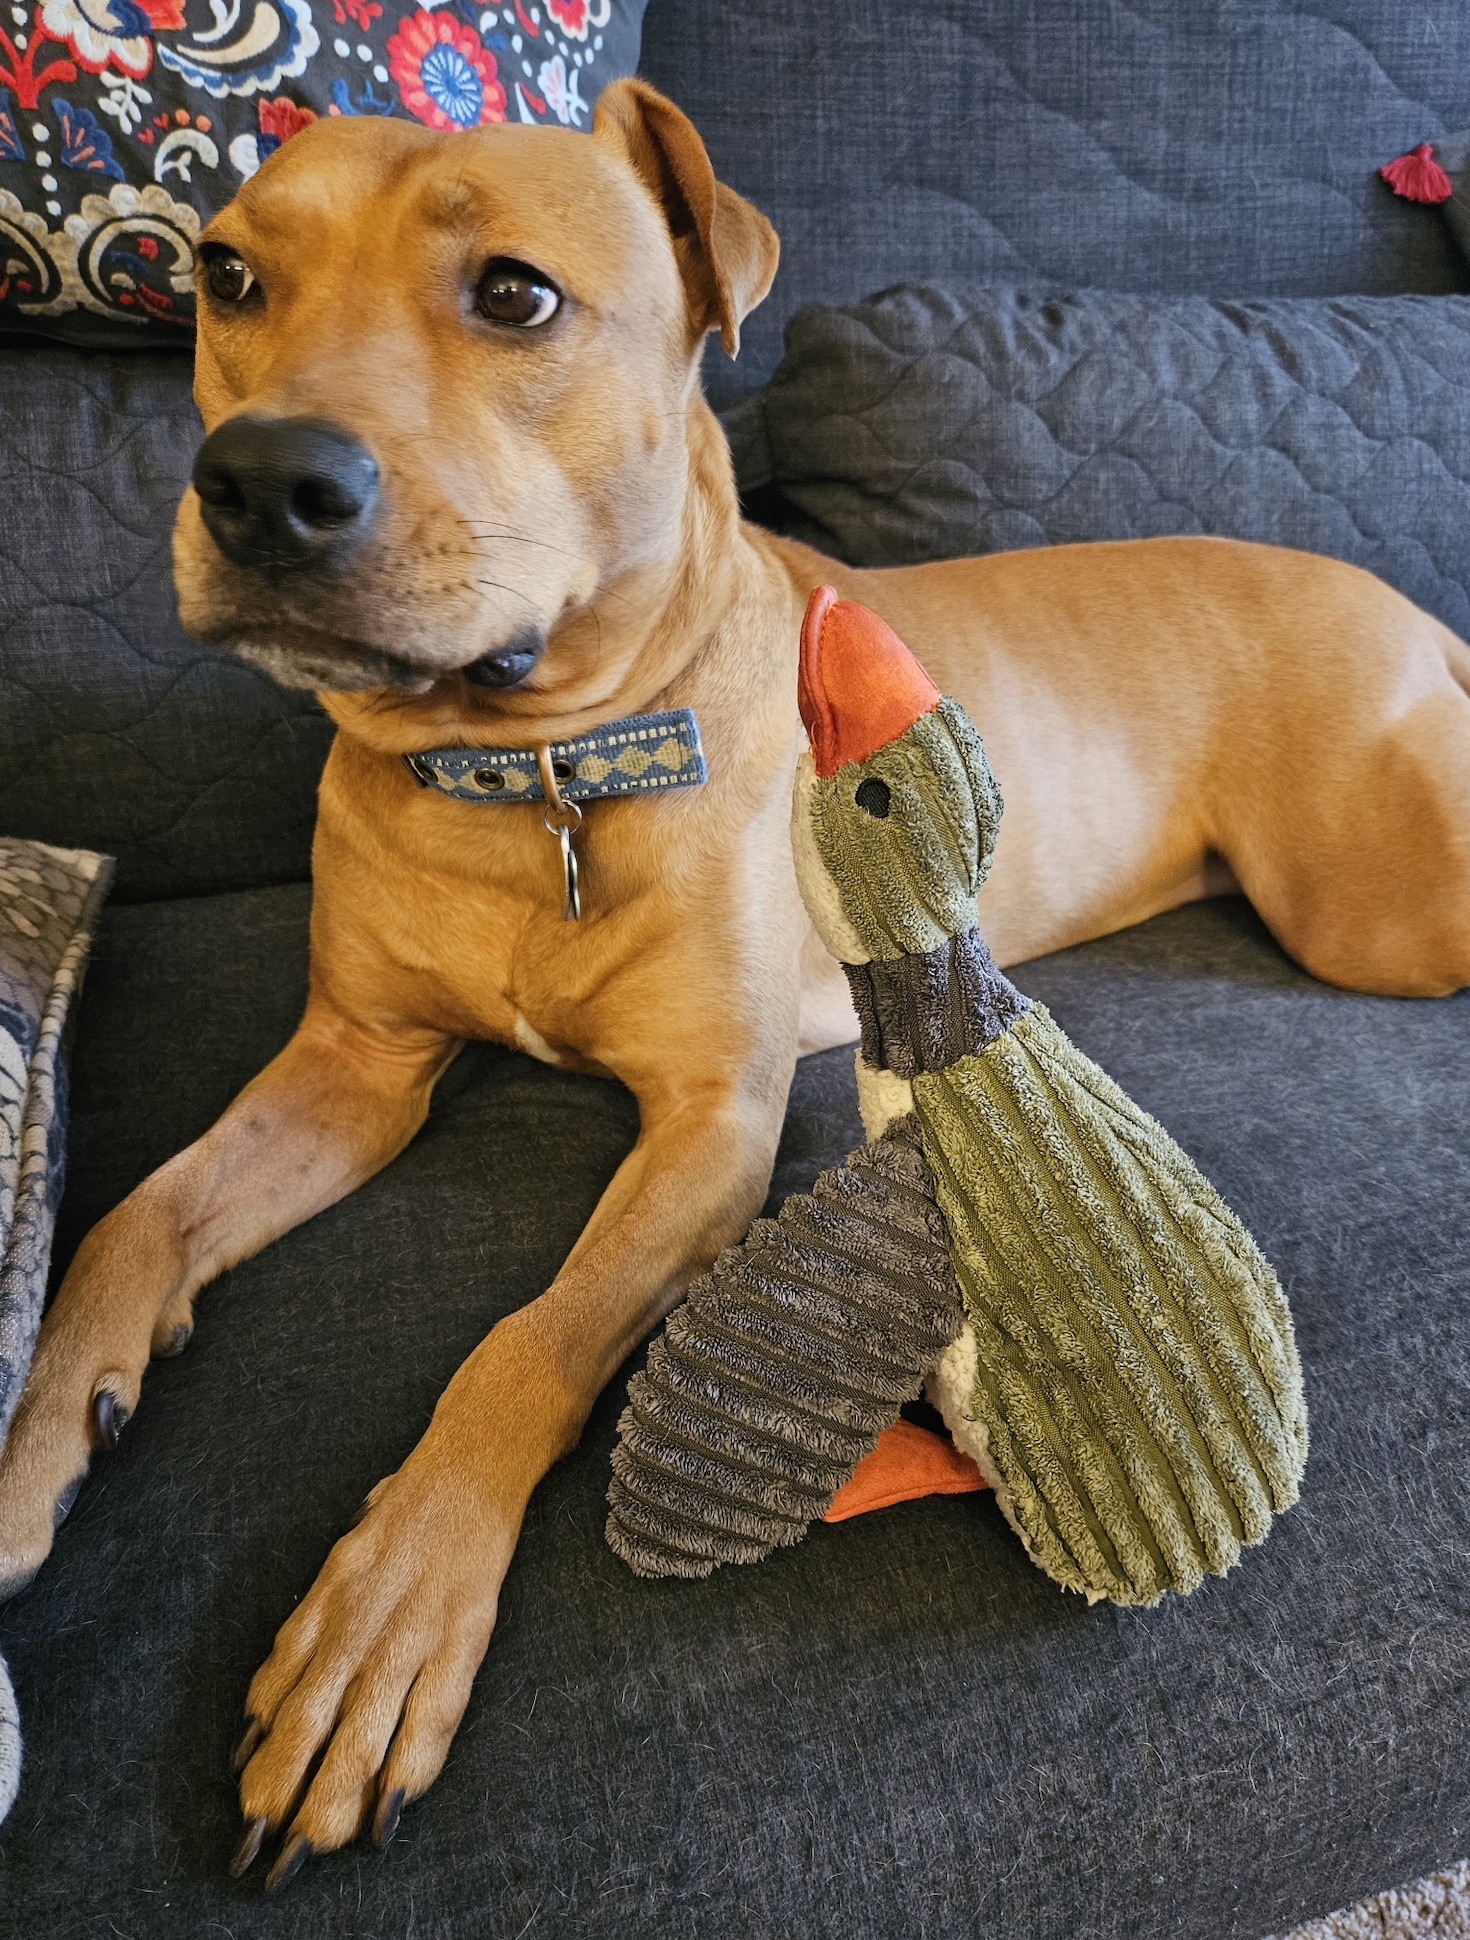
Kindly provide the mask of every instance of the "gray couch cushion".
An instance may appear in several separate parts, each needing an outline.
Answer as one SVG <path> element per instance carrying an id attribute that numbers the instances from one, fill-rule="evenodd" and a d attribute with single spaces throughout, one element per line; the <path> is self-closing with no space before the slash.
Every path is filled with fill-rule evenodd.
<path id="1" fill-rule="evenodd" d="M 1320 551 L 1370 569 L 1464 635 L 1470 623 L 1470 297 L 1222 299 L 901 287 L 847 308 L 810 307 L 788 325 L 788 355 L 768 389 L 726 418 L 744 488 L 775 485 L 795 535 L 856 565 L 886 566 L 1039 544 L 1206 532 Z"/>
<path id="2" fill-rule="evenodd" d="M 1389 156 L 1465 123 L 1470 57 L 1470 11 L 1461 0 L 1236 0 L 1227 6 L 1184 6 L 1177 0 L 935 0 L 921 10 L 895 9 L 890 0 L 845 0 L 837 7 L 754 0 L 735 6 L 652 0 L 644 20 L 642 71 L 677 99 L 705 134 L 719 173 L 766 212 L 783 235 L 783 263 L 773 294 L 747 325 L 738 366 L 712 348 L 706 371 L 721 408 L 765 381 L 779 361 L 781 326 L 810 301 L 848 302 L 900 280 L 1006 281 L 1235 295 L 1467 290 L 1470 276 L 1443 224 L 1394 197 L 1374 172 Z"/>
<path id="3" fill-rule="evenodd" d="M 1416 144 L 1414 150 L 1379 169 L 1380 177 L 1389 182 L 1395 192 L 1411 201 L 1442 208 L 1444 219 L 1462 254 L 1470 261 L 1470 129 L 1462 129 L 1430 143 Z M 1437 178 L 1430 172 L 1438 169 Z"/>
<path id="4" fill-rule="evenodd" d="M 263 674 L 184 637 L 178 623 L 170 574 L 172 520 L 202 434 L 191 397 L 192 358 L 172 353 L 113 355 L 8 345 L 0 359 L 0 828 L 61 846 L 103 849 L 119 859 L 115 894 L 126 899 L 302 879 L 308 873 L 316 782 L 332 730 L 310 696 L 281 689 Z"/>
<path id="5" fill-rule="evenodd" d="M 496 1318 L 544 1286 L 636 1132 L 632 1102 L 620 1089 L 479 1046 L 450 1069 L 422 1134 L 382 1176 L 207 1292 L 189 1353 L 155 1367 L 118 1454 L 93 1472 L 34 1587 L 0 1611 L 0 1634 L 28 1720 L 28 1775 L 0 1842 L 0 1929 L 154 1940 L 217 1930 L 252 1936 L 722 1940 L 790 1933 L 840 1940 L 1003 1934 L 1010 1940 L 1249 1940 L 1423 1871 L 1464 1846 L 1470 1728 L 1470 1369 L 1463 1126 L 1470 1120 L 1470 996 L 1416 1004 L 1351 996 L 1316 984 L 1284 960 L 1240 901 L 1204 904 L 1019 970 L 1016 979 L 1177 1135 L 1252 1225 L 1287 1284 L 1305 1368 L 1313 1436 L 1302 1501 L 1229 1577 L 1151 1612 L 1083 1606 L 1030 1566 L 988 1496 L 934 1498 L 827 1528 L 763 1564 L 696 1584 L 639 1582 L 604 1546 L 605 1494 L 624 1376 L 533 1500 L 492 1647 L 446 1770 L 383 1858 L 364 1848 L 313 1863 L 276 1903 L 223 1873 L 239 1828 L 227 1761 L 248 1679 L 367 1487 L 404 1457 L 453 1368 Z M 304 993 L 306 890 L 288 888 L 109 912 L 98 940 L 74 1063 L 74 1166 L 58 1243 L 63 1250 L 138 1177 L 201 1129 L 292 1029 Z M 848 1052 L 800 1068 L 772 1196 L 802 1184 L 860 1139 Z"/>

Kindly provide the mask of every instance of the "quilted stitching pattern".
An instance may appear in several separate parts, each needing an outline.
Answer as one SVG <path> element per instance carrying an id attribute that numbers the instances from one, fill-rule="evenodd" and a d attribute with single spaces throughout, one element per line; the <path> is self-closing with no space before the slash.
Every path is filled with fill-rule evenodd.
<path id="1" fill-rule="evenodd" d="M 1466 291 L 1470 281 L 1442 219 L 1396 199 L 1374 173 L 1386 158 L 1465 125 L 1470 79 L 1470 8 L 1461 0 L 1239 0 L 1199 7 L 1172 0 L 929 0 L 920 12 L 885 0 L 844 0 L 839 8 L 750 0 L 735 7 L 652 0 L 644 19 L 642 72 L 673 95 L 702 131 L 720 175 L 764 210 L 783 236 L 783 264 L 770 299 L 748 322 L 738 365 L 711 349 L 706 378 L 718 409 L 759 387 L 778 364 L 783 323 L 808 302 L 852 302 L 901 280 L 973 285 L 986 282 L 1233 295 Z"/>
<path id="2" fill-rule="evenodd" d="M 789 327 L 787 360 L 763 398 L 740 408 L 731 423 L 747 489 L 772 479 L 796 513 L 795 534 L 858 565 L 880 566 L 1048 543 L 1201 532 L 1266 541 L 1329 554 L 1372 570 L 1463 634 L 1470 633 L 1470 298 L 1221 301 L 993 290 L 965 296 L 905 287 L 848 309 L 807 309 Z"/>
<path id="3" fill-rule="evenodd" d="M 171 579 L 170 528 L 201 434 L 190 393 L 190 359 L 166 353 L 128 357 L 29 347 L 0 355 L 0 805 L 0 830 L 66 847 L 99 849 L 118 857 L 118 894 L 135 899 L 299 880 L 308 874 L 316 782 L 332 730 L 309 697 L 281 690 L 264 675 L 185 638 L 178 624 Z"/>

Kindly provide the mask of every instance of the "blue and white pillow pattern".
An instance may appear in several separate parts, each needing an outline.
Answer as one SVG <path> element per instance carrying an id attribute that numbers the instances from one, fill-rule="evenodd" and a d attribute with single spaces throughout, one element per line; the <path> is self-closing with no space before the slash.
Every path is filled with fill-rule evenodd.
<path id="1" fill-rule="evenodd" d="M 119 0 L 0 0 L 0 324 L 110 345 L 163 330 L 185 342 L 193 321 L 192 258 L 198 231 L 280 143 L 320 116 L 400 116 L 445 131 L 511 120 L 586 129 L 600 88 L 637 67 L 644 0 L 408 0 Z"/>
<path id="2" fill-rule="evenodd" d="M 81 986 L 95 921 L 112 876 L 112 859 L 89 852 L 65 850 L 34 842 L 0 839 L 0 1445 L 4 1440 L 28 1371 L 44 1303 L 55 1218 L 64 1179 L 66 1096 L 63 1032 Z M 13 1693 L 0 1659 L 0 1819 L 12 1804 L 19 1776 L 20 1738 Z"/>

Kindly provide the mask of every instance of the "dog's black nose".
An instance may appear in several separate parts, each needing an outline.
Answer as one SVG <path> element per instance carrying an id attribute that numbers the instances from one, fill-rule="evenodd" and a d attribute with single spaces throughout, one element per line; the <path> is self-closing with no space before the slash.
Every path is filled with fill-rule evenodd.
<path id="1" fill-rule="evenodd" d="M 355 436 L 328 421 L 302 417 L 269 419 L 240 416 L 227 420 L 206 439 L 196 459 L 192 477 L 206 528 L 224 555 L 240 567 L 291 570 L 338 562 L 359 543 L 367 531 L 378 496 L 379 469 L 370 452 Z"/>
<path id="2" fill-rule="evenodd" d="M 518 684 L 529 675 L 547 644 L 545 635 L 535 628 L 527 626 L 502 647 L 485 654 L 462 670 L 466 679 L 474 685 L 489 688 L 507 688 Z"/>

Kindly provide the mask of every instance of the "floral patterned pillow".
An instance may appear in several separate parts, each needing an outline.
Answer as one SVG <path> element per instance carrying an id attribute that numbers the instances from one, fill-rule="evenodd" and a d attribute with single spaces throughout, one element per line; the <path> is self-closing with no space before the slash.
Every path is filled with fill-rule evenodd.
<path id="1" fill-rule="evenodd" d="M 319 115 L 398 115 L 443 131 L 508 120 L 588 128 L 596 95 L 607 82 L 636 68 L 644 0 L 389 0 L 0 0 L 0 326 L 113 347 L 167 335 L 183 343 L 193 324 L 192 245 L 200 229 L 277 146 Z"/>

